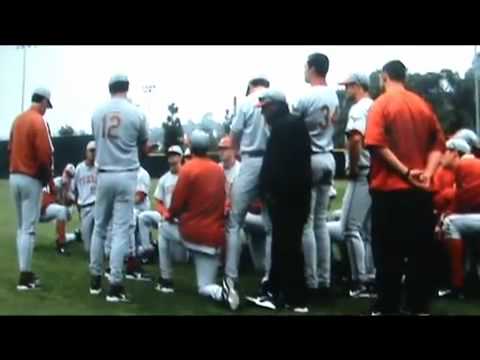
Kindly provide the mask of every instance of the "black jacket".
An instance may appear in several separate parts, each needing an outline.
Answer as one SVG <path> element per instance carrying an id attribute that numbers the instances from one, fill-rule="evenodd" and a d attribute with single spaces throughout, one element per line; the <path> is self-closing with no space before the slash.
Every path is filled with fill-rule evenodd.
<path id="1" fill-rule="evenodd" d="M 267 144 L 260 175 L 260 195 L 268 206 L 276 205 L 284 207 L 286 212 L 306 222 L 310 209 L 311 190 L 312 186 L 311 151 L 310 137 L 304 119 L 288 113 L 280 114 L 272 121 L 271 134 Z"/>

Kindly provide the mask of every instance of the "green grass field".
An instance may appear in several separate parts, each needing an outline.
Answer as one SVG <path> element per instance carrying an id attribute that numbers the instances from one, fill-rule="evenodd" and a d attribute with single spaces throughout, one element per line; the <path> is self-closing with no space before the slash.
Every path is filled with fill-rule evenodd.
<path id="1" fill-rule="evenodd" d="M 287 312 L 273 312 L 253 307 L 245 304 L 233 314 L 221 305 L 197 295 L 195 276 L 192 265 L 176 265 L 174 279 L 177 293 L 170 295 L 161 294 L 153 290 L 153 283 L 126 281 L 127 292 L 131 295 L 132 302 L 128 304 L 108 304 L 103 297 L 95 297 L 88 294 L 89 278 L 86 255 L 83 250 L 82 244 L 76 243 L 69 244 L 72 257 L 61 257 L 56 254 L 54 244 L 54 224 L 40 224 L 33 259 L 33 269 L 42 280 L 43 289 L 27 292 L 17 292 L 16 287 L 18 272 L 15 239 L 15 214 L 7 180 L 0 180 L 0 202 L 2 206 L 0 213 L 0 315 L 270 315 L 291 314 Z M 346 315 L 365 314 L 369 306 L 369 301 L 340 297 L 332 305 L 311 305 L 309 315 Z M 434 305 L 433 314 L 480 314 L 480 302 L 437 300 Z M 251 270 L 242 272 L 240 285 L 243 296 L 256 293 L 259 276 Z M 339 208 L 345 185 L 343 182 L 336 182 L 338 195 L 332 208 Z M 78 217 L 75 212 L 73 221 L 68 224 L 69 231 L 78 227 Z M 158 272 L 157 265 L 149 265 L 145 268 L 157 278 Z"/>

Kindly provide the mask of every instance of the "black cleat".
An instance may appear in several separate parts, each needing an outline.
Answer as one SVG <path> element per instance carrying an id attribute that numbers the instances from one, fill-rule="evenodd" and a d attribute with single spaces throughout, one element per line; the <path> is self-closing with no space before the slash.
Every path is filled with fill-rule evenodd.
<path id="1" fill-rule="evenodd" d="M 98 295 L 102 292 L 101 281 L 102 276 L 91 276 L 90 284 L 90 288 L 89 291 L 91 295 Z"/>
<path id="2" fill-rule="evenodd" d="M 124 287 L 121 285 L 111 285 L 108 293 L 106 297 L 106 301 L 108 302 L 117 303 L 126 303 L 130 302 L 130 301 L 126 294 Z"/>
<path id="3" fill-rule="evenodd" d="M 66 250 L 65 245 L 66 244 L 61 244 L 57 239 L 56 242 L 56 251 L 58 255 L 65 256 L 70 256 L 70 253 Z"/>
<path id="4" fill-rule="evenodd" d="M 164 279 L 160 277 L 159 276 L 158 282 L 155 288 L 155 290 L 163 293 L 168 294 L 174 293 L 174 285 L 172 280 L 170 279 Z"/>
<path id="5" fill-rule="evenodd" d="M 39 280 L 33 272 L 21 272 L 17 288 L 18 291 L 26 291 L 40 288 L 40 282 Z"/>

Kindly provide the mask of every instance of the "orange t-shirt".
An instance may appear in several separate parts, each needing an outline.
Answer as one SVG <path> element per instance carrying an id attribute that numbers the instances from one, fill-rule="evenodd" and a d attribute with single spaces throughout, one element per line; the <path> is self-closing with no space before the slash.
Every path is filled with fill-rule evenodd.
<path id="1" fill-rule="evenodd" d="M 401 87 L 397 87 L 388 90 L 375 101 L 369 112 L 365 138 L 365 143 L 368 148 L 381 147 L 388 147 L 404 165 L 412 169 L 425 169 L 428 155 L 433 150 L 445 151 L 445 138 L 437 118 L 429 105 L 419 96 Z M 386 191 L 409 189 L 413 187 L 384 161 L 379 155 L 373 152 L 371 159 L 371 188 L 375 190 Z"/>
<path id="2" fill-rule="evenodd" d="M 480 212 L 480 159 L 463 159 L 459 161 L 459 164 L 455 171 L 455 176 L 456 190 L 452 212 L 459 213 L 473 213 Z"/>
<path id="3" fill-rule="evenodd" d="M 434 193 L 433 201 L 434 205 L 434 209 L 441 213 L 447 212 L 451 208 L 455 194 L 455 175 L 452 171 L 447 169 L 443 167 L 439 167 L 435 173 L 432 182 L 432 186 Z"/>
<path id="4" fill-rule="evenodd" d="M 10 159 L 10 173 L 21 173 L 36 178 L 40 179 L 41 175 L 51 171 L 53 148 L 48 128 L 46 123 L 40 113 L 36 110 L 31 108 L 17 117 L 12 126 L 9 145 Z"/>
<path id="5" fill-rule="evenodd" d="M 215 248 L 223 247 L 225 243 L 225 223 L 224 208 L 226 199 L 225 188 L 225 177 L 223 169 L 210 158 L 194 157 L 182 167 L 172 197 L 172 201 L 169 211 L 171 216 L 175 218 L 179 218 L 179 226 L 180 232 L 185 241 L 198 245 L 207 246 Z"/>

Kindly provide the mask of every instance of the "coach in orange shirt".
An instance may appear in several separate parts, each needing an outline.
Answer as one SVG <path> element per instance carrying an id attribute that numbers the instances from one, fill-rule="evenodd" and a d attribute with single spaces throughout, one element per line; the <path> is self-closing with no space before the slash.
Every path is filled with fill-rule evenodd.
<path id="1" fill-rule="evenodd" d="M 53 148 L 47 122 L 42 118 L 48 108 L 53 108 L 50 99 L 50 91 L 40 87 L 33 92 L 31 107 L 16 118 L 13 123 L 10 134 L 9 150 L 10 166 L 10 188 L 16 206 L 17 222 L 17 233 L 16 238 L 20 278 L 16 290 L 29 290 L 39 287 L 39 280 L 32 271 L 32 258 L 37 226 L 40 214 L 42 186 L 46 186 L 52 180 L 52 160 Z"/>
<path id="2" fill-rule="evenodd" d="M 225 246 L 225 204 L 226 198 L 224 170 L 206 155 L 209 145 L 209 135 L 200 130 L 195 130 L 191 136 L 191 145 L 192 159 L 182 167 L 173 193 L 167 221 L 179 220 L 179 229 L 185 245 L 192 255 L 196 271 L 198 290 L 199 294 L 227 304 L 233 311 L 239 307 L 239 298 L 230 279 L 224 280 L 223 287 L 215 283 L 221 259 L 221 255 Z"/>
<path id="3" fill-rule="evenodd" d="M 376 100 L 369 113 L 365 139 L 365 143 L 372 156 L 370 187 L 372 198 L 372 245 L 376 270 L 376 281 L 378 296 L 371 315 L 399 313 L 401 308 L 403 270 L 406 269 L 406 311 L 413 314 L 428 313 L 430 300 L 433 294 L 433 277 L 434 271 L 430 259 L 434 250 L 434 231 L 435 223 L 431 187 L 432 176 L 437 168 L 445 146 L 444 135 L 438 120 L 431 107 L 422 98 L 405 89 L 406 69 L 402 62 L 396 60 L 388 63 L 382 68 L 382 77 L 385 93 Z"/>

